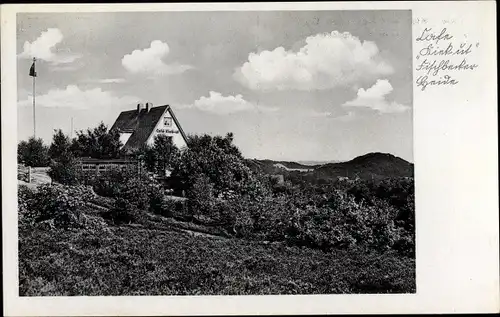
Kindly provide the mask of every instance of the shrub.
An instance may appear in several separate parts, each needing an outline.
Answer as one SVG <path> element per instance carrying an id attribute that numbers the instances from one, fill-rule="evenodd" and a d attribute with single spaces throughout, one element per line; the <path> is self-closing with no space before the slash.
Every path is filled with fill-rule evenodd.
<path id="1" fill-rule="evenodd" d="M 19 224 L 28 224 L 33 223 L 36 216 L 32 210 L 31 206 L 32 206 L 35 195 L 34 191 L 28 187 L 24 185 L 20 185 L 18 188 L 18 218 Z"/>
<path id="2" fill-rule="evenodd" d="M 132 201 L 141 209 L 148 209 L 149 205 L 149 192 L 153 187 L 156 190 L 161 190 L 161 185 L 157 182 L 148 176 L 143 174 L 139 175 L 131 170 L 124 170 L 116 168 L 117 169 L 111 169 L 99 175 L 95 175 L 95 173 L 79 173 L 80 183 L 92 186 L 93 189 L 99 196 L 115 198 L 120 197 Z"/>
<path id="3" fill-rule="evenodd" d="M 18 145 L 17 152 L 17 156 L 18 162 L 33 167 L 46 167 L 49 163 L 48 147 L 44 144 L 42 138 L 36 138 L 32 137 L 25 141 L 21 141 Z"/>
<path id="4" fill-rule="evenodd" d="M 412 193 L 406 197 L 406 202 L 403 206 L 399 208 L 400 212 L 396 218 L 397 223 L 402 227 L 409 232 L 415 233 L 415 198 L 414 193 Z"/>
<path id="5" fill-rule="evenodd" d="M 64 161 L 69 156 L 73 156 L 70 149 L 71 145 L 71 142 L 69 137 L 63 133 L 61 129 L 55 130 L 53 131 L 55 132 L 53 136 L 52 142 L 48 150 L 48 155 L 49 153 L 50 158 L 56 161 Z"/>
<path id="6" fill-rule="evenodd" d="M 383 200 L 395 207 L 400 209 L 406 206 L 409 198 L 414 194 L 414 183 L 413 178 L 387 178 L 380 180 L 359 180 L 353 183 L 347 190 L 348 193 L 354 196 L 357 201 L 363 201 L 372 205 L 376 204 L 376 200 Z"/>
<path id="7" fill-rule="evenodd" d="M 171 170 L 179 156 L 179 151 L 177 147 L 173 143 L 171 138 L 164 135 L 158 135 L 154 138 L 154 142 L 152 147 L 148 148 L 144 151 L 144 159 L 146 167 L 151 171 L 164 177 L 166 170 Z"/>
<path id="8" fill-rule="evenodd" d="M 98 126 L 93 129 L 88 129 L 85 131 L 81 130 L 76 132 L 76 136 L 71 145 L 71 151 L 78 157 L 89 157 L 101 159 L 120 157 L 123 153 L 121 149 L 122 145 L 119 134 L 117 130 L 108 130 L 107 126 L 102 121 Z"/>
<path id="9" fill-rule="evenodd" d="M 394 244 L 393 249 L 397 251 L 399 254 L 407 257 L 414 258 L 415 256 L 415 235 L 413 234 L 409 234 L 405 233 L 400 235 L 400 239 L 397 240 Z"/>
<path id="10" fill-rule="evenodd" d="M 356 202 L 353 197 L 340 191 L 334 191 L 321 205 L 315 208 L 310 208 L 309 212 L 305 213 L 300 221 L 303 223 L 304 228 L 300 230 L 301 238 L 310 241 L 324 249 L 329 249 L 333 247 L 340 248 L 350 248 L 354 246 L 366 246 L 381 250 L 390 248 L 398 238 L 397 231 L 394 226 L 393 220 L 397 211 L 387 205 L 371 206 Z"/>
<path id="11" fill-rule="evenodd" d="M 151 186 L 151 181 L 145 177 L 135 177 L 128 180 L 124 185 L 117 197 L 126 199 L 136 206 L 140 210 L 149 210 L 149 186 Z"/>
<path id="12" fill-rule="evenodd" d="M 166 198 L 164 191 L 159 185 L 151 184 L 148 189 L 149 203 L 149 211 L 156 214 L 166 217 L 170 217 L 173 215 L 175 208 L 175 202 L 171 200 Z"/>
<path id="13" fill-rule="evenodd" d="M 129 200 L 122 198 L 117 198 L 114 205 L 110 210 L 109 215 L 114 224 L 130 223 L 137 222 L 140 218 L 140 212 L 137 208 L 136 204 L 133 203 Z"/>
<path id="14" fill-rule="evenodd" d="M 374 259 L 371 257 L 359 257 L 363 264 L 357 265 L 365 269 L 352 271 L 351 283 L 350 287 L 351 293 L 361 293 L 365 294 L 382 293 L 396 293 L 415 292 L 415 269 L 409 269 L 415 266 L 414 261 L 408 262 L 408 259 L 400 258 L 393 252 L 388 252 L 382 256 L 378 256 Z"/>
<path id="15" fill-rule="evenodd" d="M 173 212 L 172 216 L 174 217 L 187 219 L 186 218 L 192 219 L 193 218 L 189 216 L 190 214 L 187 201 L 173 201 Z"/>
<path id="16" fill-rule="evenodd" d="M 98 176 L 95 175 L 95 173 L 81 173 L 79 177 L 81 182 L 88 185 L 91 185 L 96 193 L 101 196 L 108 197 L 117 197 L 121 194 L 124 189 L 126 184 L 137 175 L 131 171 L 123 170 L 117 168 L 108 170 Z"/>
<path id="17" fill-rule="evenodd" d="M 204 175 L 200 174 L 196 178 L 192 187 L 187 193 L 188 201 L 188 208 L 191 215 L 201 215 L 216 218 L 214 206 L 215 206 L 215 194 L 214 185 L 211 183 L 209 178 Z"/>
<path id="18" fill-rule="evenodd" d="M 179 190 L 191 190 L 201 175 L 209 179 L 209 183 L 213 184 L 216 195 L 221 192 L 228 190 L 233 190 L 237 191 L 248 182 L 250 181 L 252 174 L 250 170 L 237 147 L 232 144 L 233 140 L 232 133 L 222 137 L 218 136 L 212 137 L 208 135 L 198 136 L 191 136 L 189 139 L 189 148 L 182 152 L 179 159 L 175 160 L 172 172 L 172 176 L 176 181 Z"/>
<path id="19" fill-rule="evenodd" d="M 78 169 L 75 162 L 73 158 L 69 156 L 59 161 L 51 160 L 50 167 L 48 174 L 52 180 L 61 184 L 68 185 L 77 185 L 80 183 Z"/>
<path id="20" fill-rule="evenodd" d="M 86 202 L 92 199 L 94 195 L 93 191 L 89 187 L 81 186 L 65 186 L 64 185 L 42 185 L 35 191 L 30 191 L 24 187 L 20 187 L 19 194 L 19 198 L 20 202 L 19 206 L 20 220 L 23 224 L 34 224 L 49 220 L 54 222 L 55 227 L 62 228 L 81 227 L 80 218 L 80 209 L 84 206 Z"/>
<path id="21" fill-rule="evenodd" d="M 50 168 L 48 174 L 52 180 L 61 184 L 70 185 L 76 185 L 80 183 L 78 170 L 74 156 L 70 149 L 70 141 L 68 136 L 66 136 L 60 129 L 55 131 L 52 142 L 48 151 L 51 159 L 49 164 Z"/>
<path id="22" fill-rule="evenodd" d="M 99 177 L 94 180 L 94 187 L 97 193 L 103 195 L 116 198 L 111 217 L 115 223 L 134 222 L 138 220 L 141 214 L 148 211 L 165 216 L 169 216 L 173 210 L 173 204 L 166 200 L 162 186 L 153 179 L 145 175 L 139 175 L 125 171 L 120 171 L 116 170 Z"/>
<path id="23" fill-rule="evenodd" d="M 353 197 L 338 190 L 322 196 L 296 195 L 239 195 L 210 205 L 211 217 L 220 221 L 227 231 L 237 236 L 249 239 L 275 241 L 285 241 L 290 244 L 322 249 L 328 251 L 334 248 L 349 249 L 357 247 L 365 247 L 385 251 L 393 248 L 396 244 L 401 245 L 409 240 L 400 241 L 404 233 L 401 228 L 394 225 L 394 218 L 398 211 L 387 203 L 379 203 L 376 207 L 356 202 Z"/>

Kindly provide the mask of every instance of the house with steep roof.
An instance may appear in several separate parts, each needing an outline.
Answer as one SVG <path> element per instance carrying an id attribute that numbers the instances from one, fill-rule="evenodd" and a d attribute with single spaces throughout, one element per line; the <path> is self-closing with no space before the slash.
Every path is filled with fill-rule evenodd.
<path id="1" fill-rule="evenodd" d="M 120 140 L 123 144 L 123 148 L 126 152 L 130 152 L 140 148 L 145 145 L 153 146 L 156 135 L 165 135 L 171 138 L 174 145 L 181 149 L 187 147 L 187 137 L 182 128 L 171 107 L 168 105 L 153 107 L 151 103 L 146 103 L 145 108 L 142 104 L 138 104 L 136 109 L 121 112 L 110 130 L 116 130 L 120 135 Z"/>

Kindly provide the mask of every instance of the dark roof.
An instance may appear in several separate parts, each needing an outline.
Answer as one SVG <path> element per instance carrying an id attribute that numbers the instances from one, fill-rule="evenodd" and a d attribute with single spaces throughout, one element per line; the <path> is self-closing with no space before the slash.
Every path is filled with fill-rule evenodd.
<path id="1" fill-rule="evenodd" d="M 137 110 L 122 111 L 111 128 L 111 130 L 117 130 L 122 133 L 132 133 L 132 134 L 124 146 L 124 150 L 128 150 L 140 148 L 141 146 L 145 144 L 158 122 L 162 117 L 163 113 L 168 110 L 187 144 L 187 138 L 170 106 L 167 105 L 150 108 L 149 112 L 145 109 L 141 109 L 139 115 Z"/>

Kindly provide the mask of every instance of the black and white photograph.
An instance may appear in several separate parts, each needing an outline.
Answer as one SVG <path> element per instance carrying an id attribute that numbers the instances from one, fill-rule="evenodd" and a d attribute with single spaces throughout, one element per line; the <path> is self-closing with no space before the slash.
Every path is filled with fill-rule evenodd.
<path id="1" fill-rule="evenodd" d="M 17 93 L 18 253 L 19 296 L 283 295 L 318 294 L 414 294 L 416 290 L 415 235 L 415 203 L 413 147 L 412 10 L 330 10 L 322 11 L 273 11 L 17 13 Z"/>
<path id="2" fill-rule="evenodd" d="M 155 316 L 467 313 L 496 312 L 500 311 L 498 164 L 498 116 L 496 34 L 489 30 L 497 24 L 493 1 L 381 2 L 42 4 L 4 4 L 0 5 L 1 38 L 2 266 L 4 316 Z"/>

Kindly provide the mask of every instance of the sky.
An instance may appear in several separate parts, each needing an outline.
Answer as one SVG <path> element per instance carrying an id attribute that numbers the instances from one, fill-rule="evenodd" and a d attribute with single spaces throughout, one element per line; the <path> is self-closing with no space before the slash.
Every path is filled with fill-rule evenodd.
<path id="1" fill-rule="evenodd" d="M 156 106 L 170 104 L 186 133 L 220 135 L 233 131 L 236 144 L 247 158 L 320 161 L 346 160 L 372 152 L 390 153 L 413 162 L 413 124 L 411 11 L 373 11 L 265 11 L 215 12 L 25 13 L 17 15 L 18 140 L 24 140 L 33 135 L 32 79 L 29 75 L 32 58 L 36 56 L 36 134 L 49 144 L 55 129 L 61 129 L 70 136 L 72 117 L 74 131 L 93 127 L 102 121 L 110 127 L 121 111 L 135 109 L 137 104 L 149 102 Z"/>

